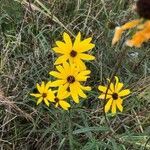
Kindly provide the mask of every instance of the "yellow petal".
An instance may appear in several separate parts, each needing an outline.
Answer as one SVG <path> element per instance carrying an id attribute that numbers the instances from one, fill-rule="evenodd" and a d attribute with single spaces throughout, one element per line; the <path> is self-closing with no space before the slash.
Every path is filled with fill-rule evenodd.
<path id="1" fill-rule="evenodd" d="M 64 71 L 68 74 L 70 74 L 70 72 L 71 68 L 69 63 L 65 62 L 63 64 Z"/>
<path id="2" fill-rule="evenodd" d="M 79 103 L 79 99 L 77 91 L 75 86 L 73 85 L 75 84 L 70 84 L 70 93 L 75 103 Z"/>
<path id="3" fill-rule="evenodd" d="M 46 98 L 44 98 L 44 100 L 45 104 L 49 107 L 50 104 Z"/>
<path id="4" fill-rule="evenodd" d="M 63 37 L 66 44 L 67 44 L 70 49 L 72 49 L 72 42 L 70 36 L 66 33 L 64 31 Z"/>
<path id="5" fill-rule="evenodd" d="M 85 52 L 90 50 L 94 48 L 95 46 L 95 44 L 90 44 L 92 43 L 88 44 L 85 45 L 81 43 L 83 42 L 81 42 L 77 50 L 77 51 L 81 52 Z"/>
<path id="6" fill-rule="evenodd" d="M 89 78 L 89 76 L 76 76 L 76 80 L 79 81 L 87 81 L 87 78 Z"/>
<path id="7" fill-rule="evenodd" d="M 56 44 L 60 50 L 64 52 L 64 54 L 68 54 L 71 50 L 68 44 L 65 43 L 61 41 L 56 41 Z"/>
<path id="8" fill-rule="evenodd" d="M 81 44 L 85 45 L 89 44 L 92 40 L 92 38 L 90 37 L 88 38 L 87 38 L 82 41 L 81 40 Z"/>
<path id="9" fill-rule="evenodd" d="M 94 60 L 96 58 L 93 56 L 88 54 L 84 54 L 82 53 L 78 55 L 81 59 L 86 60 Z"/>
<path id="10" fill-rule="evenodd" d="M 66 51 L 64 51 L 58 47 L 55 47 L 51 49 L 56 53 L 65 54 L 66 54 Z"/>
<path id="11" fill-rule="evenodd" d="M 67 62 L 65 61 L 69 58 L 68 57 L 67 55 L 63 55 L 59 57 L 58 57 L 54 64 L 55 65 L 61 64 L 65 62 Z"/>
<path id="12" fill-rule="evenodd" d="M 63 85 L 63 86 L 66 91 L 68 89 L 70 84 L 68 82 Z"/>
<path id="13" fill-rule="evenodd" d="M 62 76 L 62 74 L 55 71 L 51 71 L 50 73 L 49 71 L 49 74 L 55 77 L 60 79 L 64 79 L 66 77 Z"/>
<path id="14" fill-rule="evenodd" d="M 56 67 L 59 72 L 62 73 L 64 72 L 64 68 L 60 65 L 57 65 Z"/>
<path id="15" fill-rule="evenodd" d="M 115 75 L 116 85 L 119 83 L 119 78 L 116 76 Z"/>
<path id="16" fill-rule="evenodd" d="M 106 105 L 105 106 L 104 110 L 106 114 L 108 111 L 109 111 L 113 101 L 112 99 L 109 99 Z"/>
<path id="17" fill-rule="evenodd" d="M 63 93 L 65 94 L 61 97 L 64 99 L 68 98 L 70 96 L 70 92 L 67 91 Z"/>
<path id="18" fill-rule="evenodd" d="M 83 90 L 87 91 L 91 91 L 91 87 L 89 86 L 84 86 L 80 85 L 80 88 Z"/>
<path id="19" fill-rule="evenodd" d="M 36 104 L 38 105 L 42 102 L 43 98 L 42 96 L 41 98 L 39 98 Z"/>
<path id="20" fill-rule="evenodd" d="M 102 94 L 97 98 L 101 99 L 105 99 L 105 94 Z M 107 94 L 106 97 L 106 99 L 108 99 L 112 97 L 111 95 Z"/>
<path id="21" fill-rule="evenodd" d="M 76 85 L 77 92 L 78 90 L 78 95 L 83 98 L 87 98 L 87 95 L 83 92 L 78 83 Z"/>
<path id="22" fill-rule="evenodd" d="M 36 97 L 37 98 L 41 97 L 41 94 L 36 94 L 32 93 L 29 95 Z"/>
<path id="23" fill-rule="evenodd" d="M 66 87 L 62 86 L 61 85 L 58 89 L 57 96 L 59 99 L 65 99 L 70 96 L 70 93 L 66 91 Z"/>
<path id="24" fill-rule="evenodd" d="M 46 84 L 44 93 L 46 93 L 48 89 L 49 89 L 51 85 L 51 81 L 50 81 Z"/>
<path id="25" fill-rule="evenodd" d="M 107 87 L 103 86 L 99 85 L 101 86 L 98 86 L 98 88 L 101 92 L 106 93 L 106 90 L 107 92 L 107 94 L 112 94 L 112 90 L 111 92 L 108 88 L 108 92 L 107 89 Z"/>
<path id="26" fill-rule="evenodd" d="M 75 62 L 79 70 L 86 70 L 86 66 L 84 62 L 80 59 L 79 58 L 75 60 L 77 61 Z"/>
<path id="27" fill-rule="evenodd" d="M 121 112 L 123 111 L 122 100 L 123 99 L 118 99 L 116 102 L 116 104 L 118 108 Z"/>
<path id="28" fill-rule="evenodd" d="M 68 53 L 70 51 L 70 47 L 68 45 L 61 41 L 56 41 L 56 44 L 59 48 L 60 49 L 65 53 Z"/>
<path id="29" fill-rule="evenodd" d="M 62 77 L 67 76 L 68 72 L 66 72 L 62 65 L 57 65 L 56 68 L 58 71 L 59 72 L 61 73 Z"/>
<path id="30" fill-rule="evenodd" d="M 74 76 L 75 78 L 77 76 L 79 71 L 78 70 L 76 66 L 76 64 L 70 64 L 70 74 Z"/>
<path id="31" fill-rule="evenodd" d="M 125 89 L 127 90 L 123 90 L 118 93 L 118 94 L 120 97 L 123 96 L 129 95 L 131 93 L 129 89 Z"/>
<path id="32" fill-rule="evenodd" d="M 80 90 L 91 91 L 91 87 L 89 86 L 84 86 L 79 83 L 81 82 L 76 82 L 76 85 L 82 89 Z"/>
<path id="33" fill-rule="evenodd" d="M 53 93 L 50 89 L 47 94 L 47 95 L 46 99 L 51 102 L 56 102 L 54 100 L 55 96 L 54 95 L 54 91 Z"/>
<path id="34" fill-rule="evenodd" d="M 41 87 L 41 91 L 39 92 L 44 93 L 45 89 L 45 84 L 46 83 L 42 82 Z"/>
<path id="35" fill-rule="evenodd" d="M 105 93 L 107 89 L 107 87 L 103 86 L 99 85 L 101 86 L 98 86 L 98 88 L 101 92 Z"/>
<path id="36" fill-rule="evenodd" d="M 65 99 L 69 97 L 70 95 L 71 94 L 67 91 L 66 91 L 60 96 L 58 96 L 58 98 L 63 99 Z"/>
<path id="37" fill-rule="evenodd" d="M 73 45 L 73 49 L 76 50 L 78 49 L 79 44 L 81 40 L 81 33 L 79 32 L 75 39 L 75 41 Z"/>
<path id="38" fill-rule="evenodd" d="M 115 115 L 116 113 L 116 100 L 113 100 L 112 105 L 112 114 Z"/>
<path id="39" fill-rule="evenodd" d="M 85 52 L 95 47 L 95 44 L 90 43 L 92 39 L 91 37 L 89 38 L 88 38 L 82 41 L 78 44 L 78 48 L 77 46 L 76 49 L 78 52 Z"/>
<path id="40" fill-rule="evenodd" d="M 113 83 L 111 83 L 110 86 L 110 90 L 113 92 L 115 92 L 115 88 Z"/>
<path id="41" fill-rule="evenodd" d="M 57 80 L 51 83 L 51 87 L 56 87 L 62 85 L 66 83 L 66 80 Z"/>
<path id="42" fill-rule="evenodd" d="M 66 44 L 64 42 L 60 41 L 56 41 L 56 45 L 59 47 L 64 47 Z"/>
<path id="43" fill-rule="evenodd" d="M 124 84 L 120 82 L 119 81 L 119 80 L 117 76 L 115 76 L 116 81 L 115 88 L 115 92 L 118 93 L 122 88 Z"/>
<path id="44" fill-rule="evenodd" d="M 76 59 L 78 58 L 78 55 L 74 56 L 76 57 L 71 57 L 69 54 L 69 63 L 72 64 L 76 63 Z"/>
<path id="45" fill-rule="evenodd" d="M 89 70 L 84 70 L 86 71 L 82 71 L 76 76 L 76 80 L 79 81 L 86 81 L 88 77 L 89 78 L 90 77 L 86 75 L 88 75 L 92 72 Z"/>
<path id="46" fill-rule="evenodd" d="M 65 90 L 63 85 L 62 85 L 58 87 L 57 93 L 57 97 L 60 99 L 62 98 L 60 98 L 63 93 Z"/>
<path id="47" fill-rule="evenodd" d="M 39 92 L 42 93 L 41 87 L 37 82 L 36 86 Z"/>
<path id="48" fill-rule="evenodd" d="M 124 30 L 120 27 L 116 27 L 115 29 L 115 33 L 113 38 L 112 41 L 112 45 L 115 45 L 120 39 L 122 35 L 123 31 Z"/>
<path id="49" fill-rule="evenodd" d="M 67 109 L 71 107 L 70 104 L 63 100 L 60 100 L 59 103 L 61 107 L 65 110 L 69 110 Z"/>
<path id="50" fill-rule="evenodd" d="M 118 85 L 116 87 L 115 91 L 116 93 L 120 92 L 120 91 L 123 87 L 124 84 L 122 83 L 118 83 Z"/>
<path id="51" fill-rule="evenodd" d="M 85 52 L 90 50 L 94 48 L 95 46 L 95 44 L 90 44 L 92 43 L 89 44 L 84 46 L 80 45 L 81 47 L 80 48 L 80 52 Z"/>

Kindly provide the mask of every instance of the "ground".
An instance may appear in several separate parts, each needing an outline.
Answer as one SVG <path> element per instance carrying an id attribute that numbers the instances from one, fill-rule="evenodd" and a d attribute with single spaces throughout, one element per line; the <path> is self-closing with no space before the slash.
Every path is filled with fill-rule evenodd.
<path id="1" fill-rule="evenodd" d="M 115 26 L 120 25 L 139 16 L 132 10 L 134 1 L 114 0 L 46 0 L 25 0 L 30 2 L 29 6 L 23 0 L 0 0 L 1 4 L 0 9 L 0 50 L 1 54 L 0 59 L 0 135 L 0 148 L 6 150 L 110 150 L 146 150 L 150 149 L 150 56 L 150 43 L 146 43 L 140 48 L 133 48 L 125 47 L 126 51 L 125 56 L 121 53 L 124 48 L 123 43 L 124 39 L 129 37 L 130 32 L 126 32 L 120 43 L 115 46 L 111 46 L 111 41 L 113 37 Z M 72 103 L 72 107 L 68 112 L 61 109 L 57 109 L 51 106 L 49 108 L 43 104 L 36 106 L 36 100 L 28 94 L 35 90 L 35 84 L 52 79 L 47 73 L 54 69 L 54 63 L 56 56 L 52 50 L 56 40 L 62 40 L 62 35 L 64 31 L 68 33 L 73 37 L 80 31 L 84 39 L 90 36 L 94 37 L 92 41 L 96 46 L 91 52 L 97 59 L 86 63 L 88 67 L 92 72 L 91 77 L 86 84 L 92 86 L 92 91 L 88 93 L 88 98 L 84 100 L 81 99 L 79 104 Z M 124 109 L 122 113 L 118 112 L 116 116 L 112 116 L 110 112 L 104 116 L 103 109 L 104 102 L 96 97 L 100 94 L 97 88 L 99 84 L 106 84 L 106 79 L 111 77 L 116 69 L 116 74 L 125 85 L 132 90 L 132 94 L 123 101 Z"/>

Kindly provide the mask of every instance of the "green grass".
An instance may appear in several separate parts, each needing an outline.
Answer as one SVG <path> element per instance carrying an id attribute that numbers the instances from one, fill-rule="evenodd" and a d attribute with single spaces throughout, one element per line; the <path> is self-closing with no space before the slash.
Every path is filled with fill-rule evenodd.
<path id="1" fill-rule="evenodd" d="M 40 0 L 29 0 L 34 3 L 34 7 L 21 4 L 18 0 L 0 0 L 1 4 L 0 9 L 0 52 L 1 50 L 0 62 L 0 148 L 6 150 L 126 150 L 130 149 L 137 150 L 146 150 L 150 149 L 150 100 L 150 60 L 149 43 L 144 44 L 143 48 L 127 48 L 127 54 L 117 72 L 117 74 L 125 84 L 125 86 L 132 89 L 132 95 L 125 100 L 123 105 L 124 109 L 123 113 L 119 113 L 113 117 L 109 113 L 107 116 L 108 124 L 103 113 L 103 102 L 97 98 L 99 94 L 97 89 L 97 85 L 106 83 L 106 78 L 110 77 L 114 71 L 122 45 L 120 44 L 114 47 L 111 46 L 111 41 L 113 36 L 114 30 L 109 28 L 111 24 L 120 25 L 127 21 L 137 17 L 136 13 L 132 12 L 132 3 L 124 0 L 67 0 L 54 0 L 48 1 Z M 28 94 L 34 91 L 36 82 L 47 81 L 52 78 L 48 75 L 49 71 L 54 69 L 54 62 L 56 57 L 51 48 L 55 45 L 55 41 L 62 38 L 63 31 L 69 32 L 74 37 L 80 30 L 84 38 L 85 37 L 93 36 L 93 41 L 96 45 L 92 52 L 96 57 L 96 61 L 87 62 L 87 66 L 94 72 L 87 84 L 91 85 L 93 89 L 89 94 L 87 100 L 81 100 L 81 104 L 76 104 L 72 103 L 72 108 L 67 112 L 60 109 L 56 109 L 52 106 L 49 108 L 42 104 L 37 107 L 33 98 Z"/>

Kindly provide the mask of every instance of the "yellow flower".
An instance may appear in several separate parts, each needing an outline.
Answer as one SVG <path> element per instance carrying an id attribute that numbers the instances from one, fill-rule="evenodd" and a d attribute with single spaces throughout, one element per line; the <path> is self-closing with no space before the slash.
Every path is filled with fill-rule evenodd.
<path id="1" fill-rule="evenodd" d="M 87 68 L 82 60 L 94 60 L 95 58 L 94 56 L 84 53 L 85 52 L 95 47 L 95 45 L 91 43 L 90 43 L 92 39 L 91 37 L 86 39 L 82 41 L 81 40 L 81 33 L 79 32 L 75 39 L 74 44 L 72 41 L 70 37 L 67 33 L 64 32 L 63 34 L 63 38 L 64 42 L 60 41 L 56 41 L 56 43 L 57 47 L 54 47 L 53 50 L 57 53 L 61 54 L 61 56 L 55 61 L 55 65 L 61 64 L 68 60 L 69 60 L 70 63 L 74 63 L 81 69 L 85 70 Z"/>
<path id="2" fill-rule="evenodd" d="M 49 88 L 51 84 L 51 82 L 48 82 L 46 85 L 43 81 L 41 85 L 41 87 L 37 82 L 37 89 L 39 93 L 31 93 L 30 95 L 35 97 L 38 98 L 37 105 L 41 103 L 43 100 L 48 107 L 50 103 L 48 102 L 54 102 L 54 94 L 50 88 L 49 90 Z"/>
<path id="3" fill-rule="evenodd" d="M 70 104 L 65 101 L 66 98 L 69 97 L 70 93 L 65 90 L 63 86 L 60 86 L 58 89 L 57 93 L 55 93 L 55 96 L 54 100 L 56 104 L 55 103 L 55 107 L 61 106 L 64 110 L 69 110 L 67 109 L 71 107 Z"/>
<path id="4" fill-rule="evenodd" d="M 59 72 L 55 71 L 51 71 L 49 74 L 59 79 L 51 83 L 52 88 L 53 87 L 57 87 L 63 85 L 66 90 L 70 91 L 70 93 L 73 99 L 76 103 L 79 103 L 79 96 L 83 98 L 87 98 L 86 94 L 82 91 L 84 90 L 89 91 L 92 89 L 88 86 L 84 86 L 79 82 L 86 81 L 88 77 L 89 79 L 90 70 L 86 70 L 82 71 L 78 69 L 75 65 L 76 64 L 70 64 L 66 62 L 62 64 L 64 65 L 62 66 L 60 65 L 56 66 L 56 67 L 58 71 Z"/>
<path id="5" fill-rule="evenodd" d="M 122 104 L 123 100 L 124 99 L 120 98 L 126 96 L 130 94 L 130 90 L 128 89 L 123 90 L 123 88 L 122 90 L 124 84 L 120 82 L 119 81 L 118 77 L 115 76 L 115 80 L 116 80 L 115 84 L 111 83 L 109 88 L 108 91 L 107 90 L 107 86 L 101 86 L 101 85 L 97 88 L 103 93 L 98 97 L 101 99 L 105 99 L 105 94 L 106 96 L 106 98 L 108 101 L 105 106 L 104 111 L 105 109 L 105 113 L 107 113 L 111 108 L 112 114 L 116 114 L 116 106 L 121 112 L 123 111 L 123 107 Z M 107 91 L 107 95 L 106 92 L 106 90 Z"/>
<path id="6" fill-rule="evenodd" d="M 131 21 L 120 27 L 116 27 L 114 36 L 112 41 L 112 45 L 116 44 L 120 39 L 122 34 L 125 30 L 130 29 L 136 27 L 137 27 L 137 30 L 135 34 L 133 35 L 131 40 L 127 40 L 126 43 L 127 46 L 132 47 L 134 46 L 139 48 L 140 46 L 141 48 L 142 43 L 147 42 L 150 38 L 150 21 L 148 20 L 143 23 L 143 19 L 139 19 Z"/>

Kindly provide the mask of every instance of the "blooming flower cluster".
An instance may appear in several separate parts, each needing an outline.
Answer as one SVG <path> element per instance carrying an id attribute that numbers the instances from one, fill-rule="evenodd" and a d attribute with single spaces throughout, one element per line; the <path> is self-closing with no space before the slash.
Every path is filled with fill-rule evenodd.
<path id="1" fill-rule="evenodd" d="M 91 37 L 84 40 L 81 40 L 81 33 L 79 32 L 75 39 L 73 43 L 70 37 L 67 33 L 63 33 L 63 37 L 64 41 L 56 41 L 57 46 L 53 48 L 54 52 L 60 55 L 56 60 L 54 64 L 56 69 L 48 73 L 56 79 L 54 81 L 50 81 L 47 83 L 42 82 L 41 85 L 37 84 L 37 89 L 39 93 L 32 93 L 31 96 L 33 96 L 37 98 L 37 105 L 41 103 L 43 101 L 48 107 L 52 102 L 57 108 L 58 106 L 66 110 L 71 107 L 71 106 L 68 100 L 70 96 L 75 103 L 79 103 L 79 98 L 88 98 L 84 91 L 90 91 L 92 87 L 86 86 L 84 84 L 90 76 L 91 71 L 87 69 L 86 64 L 85 66 L 84 60 L 93 60 L 96 58 L 95 57 L 89 54 L 85 53 L 86 52 L 93 48 L 94 48 L 95 45 L 91 43 L 92 38 Z M 120 98 L 129 94 L 130 94 L 130 89 L 122 90 L 123 86 L 123 83 L 119 82 L 119 81 L 118 77 L 115 77 L 116 81 L 115 83 L 116 84 L 110 83 L 110 87 L 100 85 L 98 88 L 102 93 L 101 95 L 100 93 L 99 99 L 104 99 L 109 101 L 106 104 L 104 109 L 106 113 L 111 109 L 113 114 L 117 113 L 116 112 L 116 107 L 122 112 L 123 108 L 122 104 L 124 99 Z M 109 82 L 111 81 L 108 78 Z"/>
<path id="2" fill-rule="evenodd" d="M 43 102 L 48 106 L 52 103 L 57 107 L 59 106 L 65 110 L 68 110 L 71 106 L 68 100 L 72 99 L 75 103 L 79 103 L 80 97 L 85 99 L 88 96 L 84 93 L 91 90 L 91 87 L 87 86 L 84 84 L 90 76 L 91 71 L 87 69 L 86 65 L 84 61 L 94 60 L 96 58 L 86 52 L 95 47 L 95 44 L 91 43 L 92 39 L 91 37 L 83 40 L 81 39 L 81 35 L 80 31 L 73 42 L 71 38 L 68 34 L 64 32 L 63 35 L 63 41 L 56 41 L 56 45 L 52 50 L 59 56 L 56 60 L 54 64 L 56 69 L 49 72 L 49 75 L 53 76 L 55 80 L 54 81 L 50 81 L 46 83 L 42 82 L 40 86 L 37 82 L 37 87 L 38 93 L 32 93 L 31 96 L 37 97 L 37 105 Z M 114 36 L 112 40 L 112 45 L 115 45 L 120 39 L 122 35 L 125 31 L 129 29 L 136 28 L 136 32 L 131 39 L 126 41 L 126 45 L 130 47 L 141 47 L 142 43 L 147 42 L 150 38 L 150 0 L 138 0 L 136 4 L 136 9 L 141 19 L 136 19 L 128 22 L 121 26 L 116 27 Z M 129 89 L 123 89 L 124 83 L 120 82 L 118 76 L 114 76 L 115 80 L 114 82 L 108 79 L 108 86 L 99 85 L 98 89 L 101 92 L 98 98 L 106 101 L 104 108 L 105 114 L 111 109 L 112 114 L 116 114 L 117 107 L 122 113 L 123 109 L 123 97 L 128 95 L 131 93 Z"/>
<path id="3" fill-rule="evenodd" d="M 54 64 L 56 66 L 56 70 L 52 71 L 48 73 L 55 78 L 55 80 L 51 82 L 50 80 L 48 83 L 41 82 L 43 83 L 41 85 L 37 84 L 37 89 L 39 93 L 32 93 L 31 96 L 38 98 L 37 103 L 37 105 L 44 101 L 44 103 L 49 107 L 50 103 L 54 103 L 56 107 L 61 106 L 64 110 L 68 110 L 71 106 L 68 101 L 69 97 L 71 97 L 75 103 L 79 103 L 79 97 L 86 98 L 88 98 L 84 91 L 90 91 L 92 87 L 86 86 L 85 87 L 84 83 L 90 76 L 90 70 L 88 70 L 84 62 L 84 60 L 93 60 L 96 58 L 95 57 L 89 54 L 85 53 L 86 52 L 93 48 L 94 48 L 95 45 L 91 43 L 92 38 L 91 37 L 83 40 L 81 40 L 81 33 L 79 32 L 75 39 L 73 43 L 71 38 L 67 33 L 63 33 L 63 40 L 65 41 L 56 41 L 56 47 L 52 48 L 54 52 L 60 55 L 57 59 Z"/>
<path id="4" fill-rule="evenodd" d="M 98 97 L 101 99 L 103 99 L 108 100 L 106 104 L 104 110 L 106 114 L 111 108 L 112 114 L 116 114 L 116 106 L 122 113 L 123 109 L 123 105 L 122 107 L 123 100 L 124 99 L 120 98 L 126 96 L 130 94 L 130 90 L 128 89 L 124 89 L 123 91 L 123 88 L 124 84 L 120 82 L 119 81 L 118 77 L 116 76 L 115 75 L 115 80 L 116 80 L 115 84 L 109 82 L 111 81 L 108 78 L 109 84 L 111 86 L 101 86 L 101 85 L 97 88 L 103 93 Z"/>

